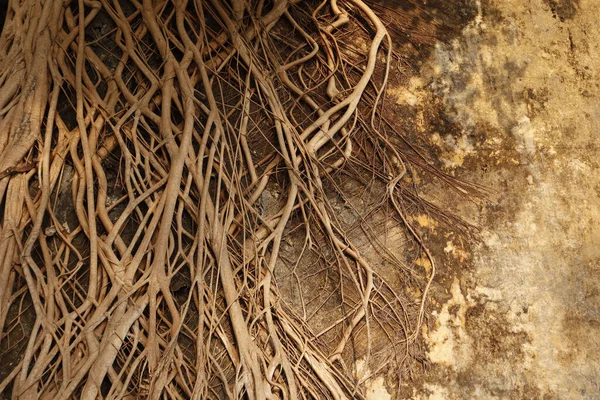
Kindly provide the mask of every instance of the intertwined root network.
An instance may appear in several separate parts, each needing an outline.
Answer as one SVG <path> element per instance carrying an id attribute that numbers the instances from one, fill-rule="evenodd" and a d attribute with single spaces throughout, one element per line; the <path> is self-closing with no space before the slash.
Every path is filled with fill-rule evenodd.
<path id="1" fill-rule="evenodd" d="M 12 0 L 0 42 L 0 217 L 0 323 L 3 351 L 20 354 L 2 377 L 0 389 L 18 399 L 125 398 L 351 398 L 362 397 L 365 377 L 353 374 L 351 341 L 358 336 L 366 344 L 363 355 L 368 364 L 375 330 L 386 337 L 401 363 L 422 322 L 424 300 L 435 269 L 419 279 L 422 297 L 407 306 L 345 233 L 330 203 L 333 194 L 345 196 L 337 184 L 341 176 L 365 177 L 380 189 L 380 203 L 418 244 L 423 245 L 405 217 L 406 193 L 413 193 L 406 176 L 411 174 L 407 156 L 396 149 L 403 138 L 381 117 L 382 97 L 393 55 L 391 41 L 380 18 L 361 0 L 327 0 L 320 2 L 293 0 Z M 327 320 L 329 340 L 314 332 L 301 309 L 290 306 L 276 284 L 274 271 L 280 261 L 282 241 L 290 231 L 300 232 L 302 250 L 320 255 L 314 265 L 315 274 L 326 269 L 338 277 L 334 287 L 343 317 Z M 276 183 L 280 193 L 265 207 L 264 196 Z"/>

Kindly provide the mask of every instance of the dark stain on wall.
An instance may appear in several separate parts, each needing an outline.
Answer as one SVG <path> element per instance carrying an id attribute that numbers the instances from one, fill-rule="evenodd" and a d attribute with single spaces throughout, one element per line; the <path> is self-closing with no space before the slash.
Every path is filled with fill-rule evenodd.
<path id="1" fill-rule="evenodd" d="M 550 8 L 552 12 L 554 17 L 559 19 L 563 22 L 567 20 L 571 19 L 576 15 L 579 8 L 579 0 L 543 0 Z"/>
<path id="2" fill-rule="evenodd" d="M 8 4 L 8 0 L 0 0 L 0 33 L 2 32 L 5 22 L 7 12 Z"/>
<path id="3" fill-rule="evenodd" d="M 394 38 L 395 47 L 400 49 L 406 56 L 411 58 L 413 62 L 426 58 L 437 42 L 448 42 L 459 35 L 464 27 L 477 16 L 477 7 L 473 1 L 464 0 L 366 0 L 369 6 L 373 8 L 383 19 Z"/>

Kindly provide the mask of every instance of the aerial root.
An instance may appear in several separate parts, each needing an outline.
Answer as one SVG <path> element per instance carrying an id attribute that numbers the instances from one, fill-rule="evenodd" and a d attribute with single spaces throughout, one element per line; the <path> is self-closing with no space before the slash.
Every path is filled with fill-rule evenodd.
<path id="1" fill-rule="evenodd" d="M 340 224 L 330 203 L 337 172 L 375 176 L 392 211 L 434 266 L 434 261 L 406 217 L 401 194 L 407 163 L 377 112 L 392 60 L 391 40 L 382 21 L 363 1 L 235 0 L 116 0 L 78 1 L 12 0 L 0 46 L 0 102 L 0 197 L 3 207 L 0 244 L 0 328 L 3 343 L 14 340 L 15 328 L 28 318 L 32 319 L 20 360 L 0 384 L 0 392 L 12 388 L 12 398 L 136 398 L 140 396 L 184 398 L 352 398 L 362 396 L 361 379 L 347 366 L 351 340 L 359 336 L 366 340 L 365 360 L 372 355 L 373 330 L 383 331 L 404 353 L 419 334 L 427 292 L 435 270 L 423 278 L 422 299 L 409 311 Z M 303 252 L 321 253 L 321 266 L 339 276 L 337 290 L 343 315 L 315 334 L 308 322 L 305 305 L 298 309 L 287 303 L 275 280 L 285 239 L 298 228 L 304 232 Z M 267 207 L 262 199 L 279 186 L 275 207 Z M 347 32 L 364 41 L 366 46 L 354 45 Z M 373 159 L 381 160 L 370 168 L 362 168 Z"/>

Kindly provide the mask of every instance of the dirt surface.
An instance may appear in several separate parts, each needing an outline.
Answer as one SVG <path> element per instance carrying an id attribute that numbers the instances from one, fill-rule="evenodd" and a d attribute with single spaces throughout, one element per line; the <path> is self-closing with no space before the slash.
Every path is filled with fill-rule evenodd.
<path id="1" fill-rule="evenodd" d="M 486 203 L 479 204 L 456 197 L 433 183 L 425 185 L 424 196 L 447 208 L 479 227 L 479 241 L 466 242 L 449 229 L 432 229 L 429 239 L 440 265 L 430 309 L 431 317 L 423 332 L 427 348 L 427 366 L 421 376 L 402 383 L 398 398 L 431 399 L 538 399 L 600 399 L 600 209 L 600 166 L 597 157 L 600 140 L 600 70 L 599 4 L 591 0 L 477 1 L 477 15 L 462 31 L 461 35 L 447 43 L 438 43 L 417 74 L 391 91 L 414 131 L 429 139 L 428 150 L 439 158 L 441 168 L 452 175 L 490 188 Z"/>

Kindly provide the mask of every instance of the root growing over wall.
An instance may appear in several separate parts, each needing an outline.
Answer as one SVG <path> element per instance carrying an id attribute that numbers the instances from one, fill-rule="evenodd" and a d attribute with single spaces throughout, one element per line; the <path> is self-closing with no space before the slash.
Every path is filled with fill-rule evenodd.
<path id="1" fill-rule="evenodd" d="M 21 346 L 19 360 L 0 382 L 0 391 L 19 399 L 114 398 L 334 398 L 361 398 L 363 380 L 352 372 L 350 342 L 359 334 L 367 344 L 364 355 L 369 361 L 373 331 L 386 336 L 401 365 L 422 324 L 427 291 L 436 271 L 434 261 L 406 218 L 405 206 L 419 198 L 407 179 L 414 164 L 402 149 L 410 147 L 382 116 L 384 90 L 394 54 L 385 24 L 365 1 L 237 0 L 11 0 L 0 45 L 0 330 L 4 346 Z M 345 174 L 381 189 L 380 204 L 404 227 L 433 266 L 428 276 L 420 276 L 421 299 L 407 306 L 343 230 L 330 203 L 331 195 L 345 196 L 335 181 Z M 326 268 L 339 276 L 336 288 L 344 318 L 329 321 L 334 340 L 324 341 L 282 296 L 273 275 L 286 234 L 293 229 L 303 234 L 303 249 L 323 254 L 315 268 Z M 265 207 L 262 195 L 275 183 L 281 189 L 274 206 Z M 20 327 L 27 316 L 33 320 L 29 329 Z"/>

